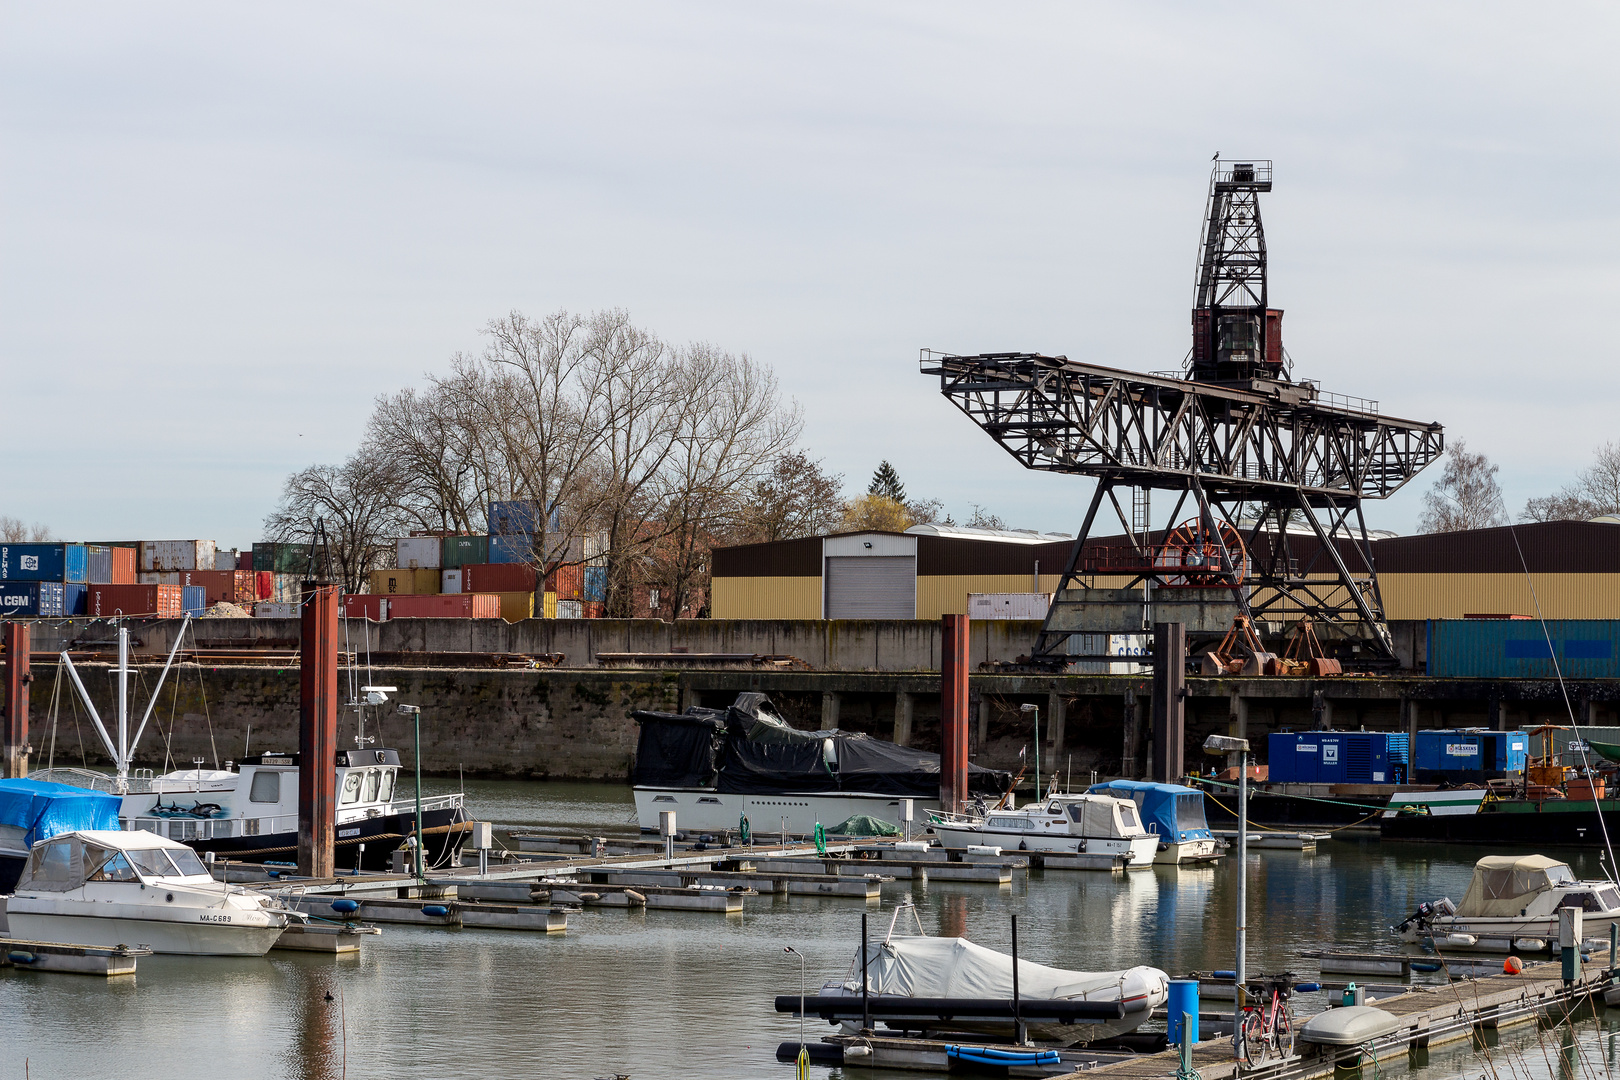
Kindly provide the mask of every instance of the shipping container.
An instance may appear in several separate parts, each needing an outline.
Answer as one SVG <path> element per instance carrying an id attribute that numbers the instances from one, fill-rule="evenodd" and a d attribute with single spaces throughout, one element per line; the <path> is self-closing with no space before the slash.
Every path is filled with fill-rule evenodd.
<path id="1" fill-rule="evenodd" d="M 259 543 L 252 546 L 252 570 L 303 575 L 309 571 L 310 545 L 293 543 Z M 325 548 L 318 548 L 315 555 L 317 566 L 324 566 L 326 562 Z"/>
<path id="2" fill-rule="evenodd" d="M 582 604 L 582 617 L 588 619 L 596 619 L 604 617 L 605 606 L 602 602 L 590 601 L 584 601 Z"/>
<path id="3" fill-rule="evenodd" d="M 492 536 L 488 538 L 488 559 L 490 564 L 503 564 L 534 563 L 537 558 L 534 548 L 534 538 L 527 535 L 514 535 L 512 536 Z"/>
<path id="4" fill-rule="evenodd" d="M 236 569 L 246 571 L 256 571 L 253 560 L 253 553 L 251 548 L 247 551 L 238 552 Z"/>
<path id="5" fill-rule="evenodd" d="M 585 566 L 583 580 L 583 595 L 582 599 L 589 603 L 604 603 L 605 599 L 607 579 L 607 568 L 602 566 Z M 586 617 L 593 617 L 587 614 Z"/>
<path id="6" fill-rule="evenodd" d="M 583 600 L 584 578 L 583 567 L 576 563 L 557 566 L 547 575 L 545 590 L 555 592 L 560 600 Z"/>
<path id="7" fill-rule="evenodd" d="M 275 575 L 267 571 L 248 571 L 253 574 L 255 585 L 255 599 L 260 600 L 269 600 L 273 598 L 275 585 Z"/>
<path id="8" fill-rule="evenodd" d="M 215 542 L 211 540 L 173 540 L 169 541 L 142 541 L 140 549 L 139 571 L 154 572 L 213 569 L 216 549 Z"/>
<path id="9" fill-rule="evenodd" d="M 540 611 L 541 617 L 548 619 L 557 619 L 557 595 L 553 592 L 545 592 L 541 594 L 542 605 Z"/>
<path id="10" fill-rule="evenodd" d="M 206 589 L 199 585 L 182 585 L 181 589 L 182 597 L 182 613 L 194 616 L 201 616 L 209 606 Z"/>
<path id="11" fill-rule="evenodd" d="M 1394 784 L 1408 782 L 1409 740 L 1405 733 L 1331 731 L 1275 732 L 1268 737 L 1269 781 L 1276 783 L 1359 783 Z"/>
<path id="12" fill-rule="evenodd" d="M 300 618 L 300 604 L 296 602 L 262 601 L 254 605 L 253 614 L 255 618 L 269 618 L 292 619 Z"/>
<path id="13" fill-rule="evenodd" d="M 234 571 L 239 569 L 240 554 L 236 549 L 226 550 L 216 550 L 212 570 L 219 571 Z"/>
<path id="14" fill-rule="evenodd" d="M 441 585 L 439 570 L 417 570 L 405 569 L 401 570 L 375 570 L 370 575 L 371 592 L 383 595 L 432 595 L 438 593 Z"/>
<path id="15" fill-rule="evenodd" d="M 388 616 L 389 598 L 375 594 L 352 594 L 344 596 L 344 613 L 347 618 L 366 619 L 374 621 L 385 621 Z"/>
<path id="16" fill-rule="evenodd" d="M 583 619 L 582 601 L 576 600 L 568 600 L 558 599 L 557 604 L 557 619 Z"/>
<path id="17" fill-rule="evenodd" d="M 534 617 L 535 613 L 535 598 L 533 592 L 521 591 L 493 593 L 498 599 L 501 618 L 508 622 L 516 622 Z"/>
<path id="18" fill-rule="evenodd" d="M 397 568 L 402 569 L 438 569 L 441 564 L 441 554 L 442 540 L 437 537 L 410 537 L 396 539 Z"/>
<path id="19" fill-rule="evenodd" d="M 488 503 L 487 525 L 490 537 L 529 535 L 540 531 L 541 517 L 537 503 L 525 500 Z M 545 531 L 560 532 L 560 511 L 554 507 Z"/>
<path id="20" fill-rule="evenodd" d="M 272 587 L 270 599 L 277 602 L 301 602 L 304 573 L 278 573 L 272 574 Z"/>
<path id="21" fill-rule="evenodd" d="M 0 616 L 15 617 L 59 618 L 64 616 L 64 602 L 65 584 L 58 582 L 32 581 L 0 581 Z"/>
<path id="22" fill-rule="evenodd" d="M 1051 602 L 1052 593 L 968 593 L 967 614 L 971 620 L 1044 620 Z"/>
<path id="23" fill-rule="evenodd" d="M 0 544 L 0 580 L 86 583 L 88 567 L 86 544 Z"/>
<path id="24" fill-rule="evenodd" d="M 481 535 L 469 536 L 449 536 L 441 539 L 441 568 L 458 568 L 472 564 L 488 563 L 488 537 Z"/>
<path id="25" fill-rule="evenodd" d="M 1509 772 L 1522 772 L 1527 762 L 1530 738 L 1522 731 L 1503 732 L 1480 728 L 1417 731 L 1413 780 L 1418 783 L 1478 783 L 1503 777 Z"/>
<path id="26" fill-rule="evenodd" d="M 66 583 L 63 587 L 63 615 L 69 617 L 86 615 L 88 600 L 88 584 Z"/>
<path id="27" fill-rule="evenodd" d="M 179 618 L 182 613 L 182 593 L 179 585 L 110 584 L 89 586 L 86 615 L 103 618 L 115 616 L 156 615 L 167 618 Z"/>
<path id="28" fill-rule="evenodd" d="M 138 548 L 127 546 L 116 546 L 111 546 L 111 584 L 120 585 L 135 584 L 138 564 Z"/>
<path id="29" fill-rule="evenodd" d="M 207 607 L 222 602 L 250 605 L 259 598 L 256 575 L 253 571 L 176 571 L 160 573 L 143 572 L 138 575 L 139 584 L 162 584 L 203 587 L 206 591 Z"/>
<path id="30" fill-rule="evenodd" d="M 1536 620 L 1498 619 L 1446 620 L 1427 621 L 1427 672 L 1430 676 L 1532 679 L 1571 678 L 1620 678 L 1620 620 L 1551 620 L 1544 625 Z"/>
<path id="31" fill-rule="evenodd" d="M 463 570 L 459 569 L 445 569 L 441 571 L 441 577 L 440 592 L 446 594 L 460 594 L 463 590 Z"/>
<path id="32" fill-rule="evenodd" d="M 469 565 L 462 568 L 462 592 L 512 592 L 521 591 L 534 592 L 538 585 L 538 577 L 533 567 L 520 563 L 491 563 Z"/>
<path id="33" fill-rule="evenodd" d="M 501 618 L 501 606 L 499 597 L 492 594 L 464 594 L 398 595 L 390 597 L 388 613 L 390 620 L 418 618 Z"/>
<path id="34" fill-rule="evenodd" d="M 86 584 L 113 584 L 112 571 L 112 554 L 115 549 L 104 545 L 86 545 Z"/>

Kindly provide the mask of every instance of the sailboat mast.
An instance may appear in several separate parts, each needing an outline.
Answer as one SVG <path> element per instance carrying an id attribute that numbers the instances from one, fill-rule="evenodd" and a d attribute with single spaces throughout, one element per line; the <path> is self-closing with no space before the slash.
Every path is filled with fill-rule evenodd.
<path id="1" fill-rule="evenodd" d="M 127 625 L 120 622 L 118 632 L 118 692 L 117 707 L 118 747 L 117 774 L 121 791 L 126 786 L 129 762 L 128 731 L 128 711 L 129 639 Z"/>

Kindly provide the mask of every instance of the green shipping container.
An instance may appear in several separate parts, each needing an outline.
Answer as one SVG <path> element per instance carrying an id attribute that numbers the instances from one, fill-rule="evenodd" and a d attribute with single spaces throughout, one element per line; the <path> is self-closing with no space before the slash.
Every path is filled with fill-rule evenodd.
<path id="1" fill-rule="evenodd" d="M 451 569 L 471 565 L 480 565 L 488 562 L 488 537 L 483 535 L 467 535 L 442 537 L 441 560 L 441 568 Z"/>
<path id="2" fill-rule="evenodd" d="M 253 570 L 286 574 L 304 574 L 309 570 L 309 544 L 281 543 L 254 543 L 252 547 Z M 317 568 L 324 567 L 324 553 L 317 550 Z"/>

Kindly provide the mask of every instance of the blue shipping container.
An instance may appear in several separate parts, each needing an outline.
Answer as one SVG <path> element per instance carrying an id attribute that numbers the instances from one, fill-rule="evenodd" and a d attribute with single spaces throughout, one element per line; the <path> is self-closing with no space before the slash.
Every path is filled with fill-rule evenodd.
<path id="1" fill-rule="evenodd" d="M 6 581 L 0 583 L 0 616 L 58 618 L 64 616 L 64 584 L 54 582 L 28 582 Z"/>
<path id="2" fill-rule="evenodd" d="M 499 501 L 489 503 L 487 509 L 488 532 L 491 537 L 531 534 L 538 532 L 542 517 L 537 503 L 525 500 Z M 553 507 L 546 525 L 546 531 L 560 531 L 560 508 Z"/>
<path id="3" fill-rule="evenodd" d="M 203 586 L 182 586 L 182 613 L 200 617 L 207 609 L 207 589 Z"/>
<path id="4" fill-rule="evenodd" d="M 87 578 L 87 553 L 84 545 L 70 544 L 0 544 L 0 580 L 86 583 Z"/>
<path id="5" fill-rule="evenodd" d="M 1527 762 L 1530 738 L 1522 731 L 1503 732 L 1475 729 L 1421 730 L 1416 735 L 1414 781 L 1420 783 L 1435 783 L 1447 781 L 1480 781 L 1502 777 L 1509 771 L 1523 771 Z"/>
<path id="6" fill-rule="evenodd" d="M 582 599 L 587 602 L 604 603 L 606 590 L 606 567 L 586 566 L 584 570 L 583 594 Z"/>
<path id="7" fill-rule="evenodd" d="M 1274 733 L 1268 736 L 1268 781 L 1280 783 L 1363 783 L 1392 784 L 1405 782 L 1409 757 L 1409 740 L 1405 733 L 1328 731 Z"/>
<path id="8" fill-rule="evenodd" d="M 1620 620 L 1552 620 L 1543 625 L 1539 620 L 1515 619 L 1428 620 L 1427 622 L 1427 673 L 1432 676 L 1499 678 L 1555 678 L 1559 673 L 1575 678 L 1620 678 Z"/>
<path id="9" fill-rule="evenodd" d="M 88 592 L 88 585 L 64 583 L 63 615 L 68 616 L 82 616 L 87 614 Z"/>
<path id="10" fill-rule="evenodd" d="M 87 545 L 86 550 L 86 559 L 87 567 L 86 582 L 92 584 L 112 584 L 112 547 L 103 545 Z"/>
<path id="11" fill-rule="evenodd" d="M 488 558 L 490 563 L 529 563 L 535 558 L 533 536 L 526 534 L 519 535 L 490 536 L 488 542 Z"/>

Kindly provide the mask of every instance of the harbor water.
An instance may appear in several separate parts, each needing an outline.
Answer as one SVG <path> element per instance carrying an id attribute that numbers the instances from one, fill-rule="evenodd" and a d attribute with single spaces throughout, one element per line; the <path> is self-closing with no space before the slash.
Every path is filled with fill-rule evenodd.
<path id="1" fill-rule="evenodd" d="M 805 953 L 808 991 L 846 975 L 866 911 L 873 937 L 882 937 L 897 900 L 913 898 L 928 934 L 961 935 L 1003 952 L 1010 947 L 1010 914 L 1018 914 L 1021 957 L 1069 969 L 1097 971 L 1150 963 L 1173 974 L 1233 967 L 1236 866 L 1230 859 L 1215 868 L 1137 870 L 1125 876 L 1057 871 L 1015 876 L 1012 888 L 953 882 L 885 884 L 881 907 L 843 899 L 750 897 L 741 915 L 591 908 L 571 914 L 565 934 L 387 926 L 356 958 L 273 952 L 263 960 L 145 956 L 135 977 L 113 980 L 0 970 L 0 1078 L 164 1076 L 165 1080 L 341 1077 L 408 1078 L 743 1078 L 793 1075 L 774 1055 L 778 1043 L 797 1037 L 797 1020 L 773 1012 L 773 997 L 799 991 L 799 965 L 784 945 Z M 1394 951 L 1388 928 L 1426 899 L 1462 896 L 1479 852 L 1449 846 L 1381 844 L 1376 839 L 1333 839 L 1314 854 L 1280 850 L 1251 853 L 1246 869 L 1250 895 L 1249 971 L 1317 973 L 1301 952 L 1323 949 Z M 468 808 L 507 829 L 623 836 L 636 832 L 629 789 L 607 784 L 468 782 Z M 1581 1043 L 1562 1048 L 1561 1033 L 1502 1034 L 1504 1047 L 1542 1044 L 1514 1067 L 1521 1076 L 1610 1076 L 1615 1045 L 1602 1016 L 1577 1030 Z M 1466 1044 L 1436 1052 L 1414 1075 L 1433 1080 L 1493 1071 Z M 1595 853 L 1560 852 L 1581 876 L 1604 876 Z M 812 1040 L 833 1029 L 811 1021 Z"/>

